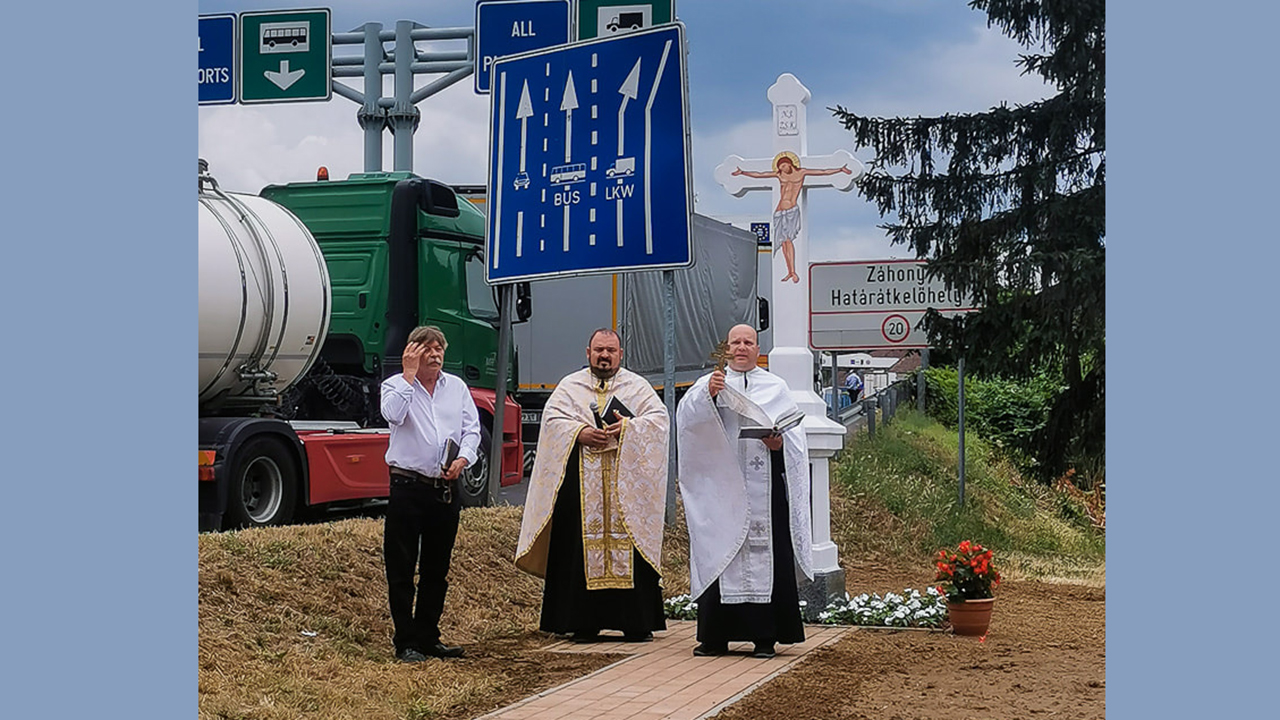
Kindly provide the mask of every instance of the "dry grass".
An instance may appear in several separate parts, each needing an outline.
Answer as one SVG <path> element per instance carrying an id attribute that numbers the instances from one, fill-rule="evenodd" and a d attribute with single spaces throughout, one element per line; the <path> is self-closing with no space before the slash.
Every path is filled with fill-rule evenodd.
<path id="1" fill-rule="evenodd" d="M 199 717 L 213 719 L 294 720 L 300 718 L 422 719 L 475 717 L 517 699 L 587 673 L 614 660 L 607 656 L 568 656 L 540 652 L 551 638 L 537 630 L 542 582 L 517 571 L 512 561 L 521 508 L 464 510 L 454 555 L 442 628 L 446 641 L 467 645 L 468 657 L 454 661 L 433 660 L 418 667 L 394 661 L 381 551 L 382 520 L 352 519 L 324 524 L 202 535 L 199 540 Z"/>

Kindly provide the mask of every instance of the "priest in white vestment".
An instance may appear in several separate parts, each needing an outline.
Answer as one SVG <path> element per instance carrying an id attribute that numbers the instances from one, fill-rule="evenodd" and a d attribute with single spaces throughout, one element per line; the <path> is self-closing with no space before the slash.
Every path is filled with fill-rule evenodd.
<path id="1" fill-rule="evenodd" d="M 752 641 L 756 657 L 773 657 L 776 643 L 791 644 L 804 641 L 804 630 L 799 608 L 797 571 L 812 580 L 811 525 L 807 439 L 801 425 L 757 439 L 739 437 L 744 427 L 773 427 L 782 419 L 799 412 L 784 380 L 757 365 L 759 350 L 755 328 L 741 324 L 728 331 L 728 368 L 702 377 L 687 392 L 677 408 L 678 480 L 690 535 L 690 593 L 698 604 L 697 656 L 723 655 L 730 641 Z"/>
<path id="2" fill-rule="evenodd" d="M 649 641 L 653 631 L 666 628 L 659 578 L 667 477 L 669 415 L 650 384 L 642 377 L 621 367 L 622 349 L 617 333 L 605 328 L 592 333 L 587 349 L 588 367 L 565 376 L 558 384 L 544 409 L 537 452 L 526 498 L 516 556 L 518 568 L 545 579 L 540 628 L 550 633 L 573 634 L 575 642 L 597 641 L 601 630 L 619 630 L 627 641 Z M 614 416 L 611 403 L 620 402 L 633 416 Z"/>

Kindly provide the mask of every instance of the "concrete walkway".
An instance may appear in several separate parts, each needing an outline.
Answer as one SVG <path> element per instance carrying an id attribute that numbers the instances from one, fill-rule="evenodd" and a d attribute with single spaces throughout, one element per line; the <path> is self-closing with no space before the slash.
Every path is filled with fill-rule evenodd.
<path id="1" fill-rule="evenodd" d="M 791 668 L 813 649 L 835 642 L 852 628 L 805 625 L 806 642 L 794 645 L 777 645 L 777 656 L 771 659 L 751 658 L 751 643 L 729 643 L 730 654 L 718 657 L 696 657 L 691 654 L 695 645 L 696 621 L 667 621 L 668 630 L 656 633 L 653 643 L 623 643 L 620 635 L 602 634 L 606 641 L 590 644 L 576 644 L 566 640 L 550 645 L 549 652 L 589 652 L 630 654 L 629 658 L 484 716 L 480 720 L 625 720 L 695 720 L 713 715 L 765 682 Z"/>

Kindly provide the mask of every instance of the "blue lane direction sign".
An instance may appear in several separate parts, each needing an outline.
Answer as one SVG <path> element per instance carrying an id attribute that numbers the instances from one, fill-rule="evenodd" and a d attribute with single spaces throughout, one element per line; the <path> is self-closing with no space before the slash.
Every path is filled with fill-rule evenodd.
<path id="1" fill-rule="evenodd" d="M 648 30 L 500 59 L 493 65 L 486 276 L 490 284 L 549 277 L 681 267 L 692 264 L 691 233 L 692 198 L 684 27 L 675 23 Z"/>
<path id="2" fill-rule="evenodd" d="M 199 50 L 199 104 L 230 104 L 236 102 L 235 49 L 236 15 L 201 15 L 198 24 Z"/>
<path id="3" fill-rule="evenodd" d="M 474 87 L 477 94 L 490 93 L 490 70 L 495 58 L 547 48 L 569 42 L 570 27 L 570 3 L 566 0 L 478 0 L 476 7 L 476 62 Z"/>

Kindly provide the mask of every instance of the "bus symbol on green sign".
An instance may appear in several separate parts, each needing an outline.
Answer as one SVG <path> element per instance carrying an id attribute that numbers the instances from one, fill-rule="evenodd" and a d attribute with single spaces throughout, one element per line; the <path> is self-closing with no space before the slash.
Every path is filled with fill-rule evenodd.
<path id="1" fill-rule="evenodd" d="M 288 22 L 286 23 L 264 23 L 260 29 L 261 44 L 260 49 L 261 53 L 304 52 L 309 50 L 308 36 L 309 24 L 305 22 Z"/>
<path id="2" fill-rule="evenodd" d="M 240 14 L 240 101 L 245 104 L 329 100 L 332 95 L 330 12 L 326 9 L 270 12 L 246 12 Z"/>

